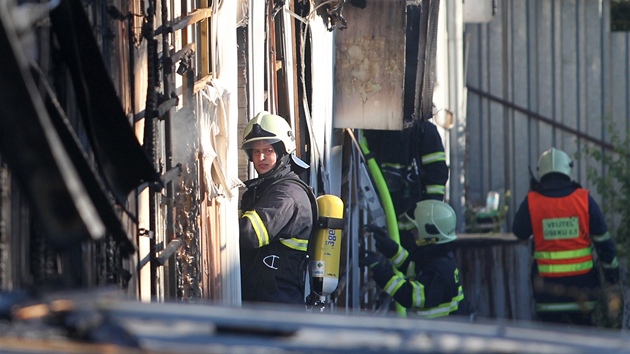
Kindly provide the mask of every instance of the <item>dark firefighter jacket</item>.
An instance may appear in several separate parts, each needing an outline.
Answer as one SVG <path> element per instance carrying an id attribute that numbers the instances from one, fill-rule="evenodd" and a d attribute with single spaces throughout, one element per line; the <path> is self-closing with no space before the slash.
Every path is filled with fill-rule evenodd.
<path id="1" fill-rule="evenodd" d="M 288 159 L 289 155 L 283 155 L 278 167 L 266 175 L 246 182 L 247 189 L 241 199 L 240 236 L 242 295 L 242 301 L 304 304 L 304 278 L 303 271 L 308 241 L 313 225 L 312 207 L 306 191 L 297 183 L 289 181 L 290 179 L 299 180 L 298 176 L 293 172 Z"/>
<path id="2" fill-rule="evenodd" d="M 365 131 L 369 146 L 381 168 L 391 194 L 397 215 L 401 214 L 421 200 L 432 199 L 443 201 L 445 194 L 445 187 L 449 174 L 444 147 L 436 126 L 428 120 L 416 121 L 413 126 L 398 131 Z"/>
<path id="3" fill-rule="evenodd" d="M 592 267 L 592 246 L 594 246 L 605 275 L 612 282 L 617 282 L 619 267 L 616 255 L 616 247 L 610 235 L 603 215 L 598 205 L 589 193 L 577 184 L 560 175 L 552 174 L 545 177 L 541 183 L 524 200 L 517 211 L 513 225 L 513 232 L 519 239 L 527 239 L 534 235 L 538 234 L 534 242 L 534 259 L 531 276 L 534 286 L 534 294 L 539 312 L 570 311 L 592 306 L 601 283 L 599 279 L 597 268 Z M 579 241 L 560 237 L 556 240 L 543 240 L 543 228 L 546 228 L 548 234 L 563 230 L 553 230 L 552 221 L 573 220 L 578 229 Z M 571 295 L 569 291 L 558 293 L 557 289 L 583 289 L 579 294 Z M 576 296 L 587 297 L 589 302 L 577 301 Z M 545 222 L 544 214 L 550 216 Z M 533 225 L 533 220 L 537 220 L 537 225 Z M 532 218 L 532 209 L 536 215 Z M 576 222 L 573 218 L 580 218 Z"/>
<path id="4" fill-rule="evenodd" d="M 436 245 L 432 245 L 420 247 L 415 246 L 409 251 L 402 247 L 390 260 L 402 274 L 395 274 L 391 266 L 385 263 L 379 263 L 376 267 L 372 268 L 373 278 L 378 285 L 402 306 L 408 309 L 407 315 L 425 318 L 434 318 L 457 313 L 460 303 L 464 297 L 463 288 L 461 284 L 459 272 L 452 249 L 451 243 Z"/>

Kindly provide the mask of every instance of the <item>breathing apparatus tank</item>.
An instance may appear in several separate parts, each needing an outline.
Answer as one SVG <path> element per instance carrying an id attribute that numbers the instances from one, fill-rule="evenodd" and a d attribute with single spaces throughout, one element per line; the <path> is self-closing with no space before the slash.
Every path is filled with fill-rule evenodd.
<path id="1" fill-rule="evenodd" d="M 314 235 L 313 244 L 309 246 L 309 253 L 310 262 L 309 266 L 310 274 L 310 283 L 311 293 L 308 297 L 307 302 L 309 305 L 319 307 L 320 312 L 324 310 L 328 296 L 332 294 L 337 287 L 339 279 L 339 270 L 341 250 L 342 232 L 344 225 L 343 215 L 344 209 L 343 202 L 339 197 L 332 195 L 323 195 L 317 198 L 317 204 L 319 216 L 316 225 L 316 230 Z"/>

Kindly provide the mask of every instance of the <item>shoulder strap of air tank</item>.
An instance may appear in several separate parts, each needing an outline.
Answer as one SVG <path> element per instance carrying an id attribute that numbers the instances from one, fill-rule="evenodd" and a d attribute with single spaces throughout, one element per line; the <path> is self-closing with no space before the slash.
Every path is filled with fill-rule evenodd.
<path id="1" fill-rule="evenodd" d="M 311 233 L 309 236 L 309 241 L 313 240 L 317 223 L 318 223 L 318 209 L 316 197 L 311 187 L 307 183 L 302 180 L 298 178 L 286 178 L 273 182 L 271 185 L 284 181 L 292 182 L 302 187 L 302 188 L 306 193 L 309 199 L 311 204 L 313 225 L 312 224 Z M 310 256 L 313 242 L 308 242 L 308 253 Z"/>
<path id="2" fill-rule="evenodd" d="M 311 204 L 312 212 L 312 218 L 313 222 L 310 233 L 309 237 L 309 241 L 307 245 L 307 252 L 305 257 L 300 265 L 300 268 L 303 274 L 302 282 L 306 282 L 307 271 L 309 264 L 310 259 L 313 255 L 315 244 L 316 225 L 318 220 L 318 208 L 316 198 L 314 193 L 311 187 L 299 178 L 287 178 L 285 179 L 277 180 L 270 185 L 273 185 L 282 181 L 287 181 L 292 182 L 302 187 L 308 196 Z"/>

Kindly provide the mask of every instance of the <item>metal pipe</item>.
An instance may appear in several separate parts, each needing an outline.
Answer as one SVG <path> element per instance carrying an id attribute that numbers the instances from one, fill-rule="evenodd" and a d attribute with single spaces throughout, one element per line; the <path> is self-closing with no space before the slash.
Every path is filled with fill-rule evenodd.
<path id="1" fill-rule="evenodd" d="M 550 118 L 544 116 L 540 114 L 519 106 L 513 103 L 473 87 L 467 85 L 467 90 L 472 93 L 476 94 L 479 96 L 501 104 L 516 111 L 524 114 L 539 121 L 549 124 L 553 127 L 572 134 L 578 137 L 598 145 L 608 150 L 615 150 L 615 147 L 611 144 L 600 139 L 595 138 L 576 129 L 557 122 Z"/>

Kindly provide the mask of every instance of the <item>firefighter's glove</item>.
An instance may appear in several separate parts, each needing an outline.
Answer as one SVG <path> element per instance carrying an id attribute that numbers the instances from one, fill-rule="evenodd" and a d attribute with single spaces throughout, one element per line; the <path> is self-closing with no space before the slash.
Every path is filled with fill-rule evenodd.
<path id="1" fill-rule="evenodd" d="M 375 251 L 365 250 L 359 259 L 359 265 L 362 267 L 369 267 L 370 269 L 374 269 L 386 264 L 386 260 L 381 256 L 379 256 Z"/>
<path id="2" fill-rule="evenodd" d="M 392 267 L 388 261 L 384 257 L 379 255 L 373 251 L 365 250 L 360 259 L 359 260 L 359 264 L 362 266 L 366 266 L 370 268 L 374 280 L 380 287 L 384 287 L 388 281 L 393 276 L 393 272 Z"/>
<path id="3" fill-rule="evenodd" d="M 619 281 L 619 267 L 616 267 L 612 268 L 603 268 L 603 272 L 606 283 L 611 284 L 617 284 Z"/>
<path id="4" fill-rule="evenodd" d="M 370 224 L 371 225 L 366 225 L 365 230 L 372 233 L 374 238 L 376 247 L 385 257 L 390 258 L 394 256 L 399 250 L 399 245 L 395 242 L 389 238 L 387 231 L 383 228 L 376 225 Z"/>

